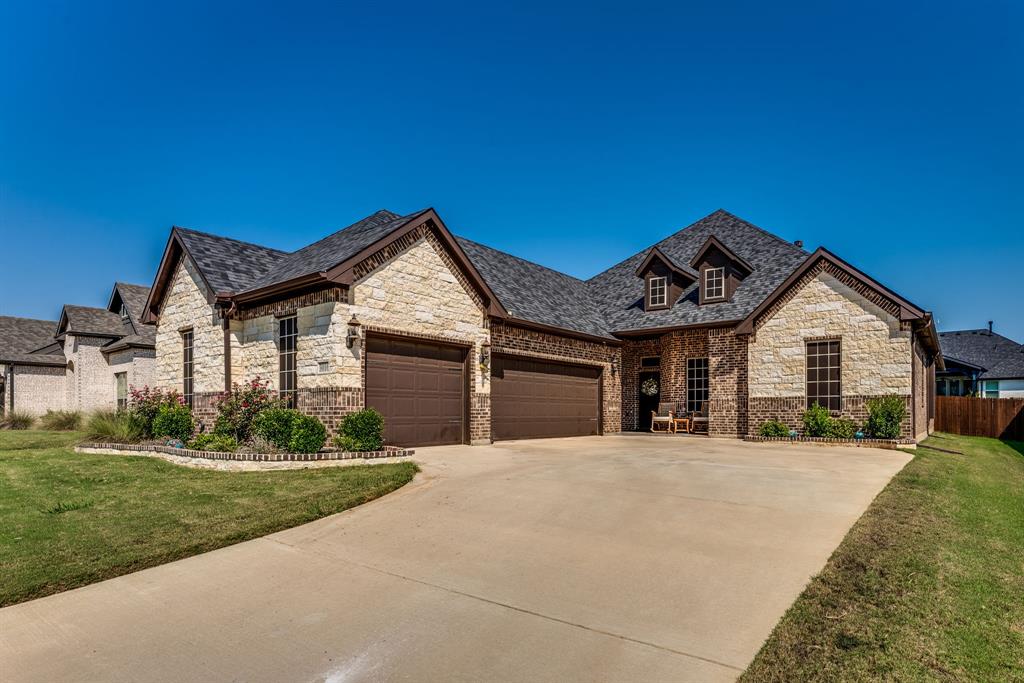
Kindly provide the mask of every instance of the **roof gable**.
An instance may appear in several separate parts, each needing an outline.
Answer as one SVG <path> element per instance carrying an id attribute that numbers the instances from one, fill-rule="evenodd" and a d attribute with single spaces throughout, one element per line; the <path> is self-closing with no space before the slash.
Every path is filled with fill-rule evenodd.
<path id="1" fill-rule="evenodd" d="M 651 248 L 647 255 L 637 268 L 635 273 L 638 277 L 642 277 L 649 269 L 653 263 L 659 261 L 665 265 L 668 269 L 692 282 L 696 280 L 699 275 L 687 266 L 680 266 L 675 263 L 656 246 Z"/>

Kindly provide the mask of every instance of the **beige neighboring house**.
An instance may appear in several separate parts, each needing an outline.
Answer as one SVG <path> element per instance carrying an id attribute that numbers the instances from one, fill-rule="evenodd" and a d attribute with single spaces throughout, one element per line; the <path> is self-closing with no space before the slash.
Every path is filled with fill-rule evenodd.
<path id="1" fill-rule="evenodd" d="M 201 422 L 213 421 L 216 397 L 236 382 L 262 378 L 292 406 L 318 417 L 333 431 L 344 415 L 369 405 L 384 413 L 388 443 L 413 446 L 649 430 L 652 412 L 664 403 L 715 437 L 753 435 L 764 420 L 777 419 L 799 429 L 801 412 L 814 403 L 863 424 L 871 397 L 899 396 L 909 408 L 902 436 L 921 439 L 932 429 L 935 370 L 943 360 L 931 315 L 825 249 L 807 251 L 725 211 L 717 211 L 585 281 L 453 235 L 433 208 L 402 216 L 384 209 L 293 253 L 179 227 L 173 227 L 146 306 L 144 322 L 156 323 L 157 386 L 181 391 Z"/>
<path id="2" fill-rule="evenodd" d="M 148 287 L 117 282 L 113 288 L 106 308 L 65 305 L 57 322 L 0 316 L 0 366 L 3 370 L 3 411 L 13 410 L 39 415 L 49 410 L 75 410 L 87 412 L 126 405 L 130 388 L 153 384 L 155 362 L 155 328 L 140 322 L 149 291 Z"/>

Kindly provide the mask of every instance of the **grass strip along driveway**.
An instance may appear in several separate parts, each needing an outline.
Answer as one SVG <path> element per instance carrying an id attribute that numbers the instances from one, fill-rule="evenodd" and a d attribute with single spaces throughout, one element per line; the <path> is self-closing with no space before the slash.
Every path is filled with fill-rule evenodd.
<path id="1" fill-rule="evenodd" d="M 784 617 L 740 681 L 864 680 L 943 680 L 1024 681 L 1024 443 L 1005 443 L 992 439 L 936 434 L 923 444 L 940 449 L 918 448 L 915 457 L 881 493 Z"/>
<path id="2" fill-rule="evenodd" d="M 153 458 L 75 453 L 72 449 L 78 433 L 0 432 L 0 607 L 32 599 L 254 538 L 348 509 L 395 490 L 411 480 L 417 467 L 409 462 L 373 465 L 262 472 L 225 472 L 187 468 Z"/>

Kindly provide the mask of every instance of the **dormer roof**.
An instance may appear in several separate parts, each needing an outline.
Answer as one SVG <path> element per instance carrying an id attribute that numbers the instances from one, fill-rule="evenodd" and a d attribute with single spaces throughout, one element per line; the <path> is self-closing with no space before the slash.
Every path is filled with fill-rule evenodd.
<path id="1" fill-rule="evenodd" d="M 651 248 L 646 257 L 637 268 L 635 274 L 639 277 L 643 277 L 654 261 L 660 261 L 666 265 L 673 273 L 680 275 L 692 282 L 698 278 L 698 274 L 688 266 L 681 266 L 676 263 L 656 246 Z"/>
<path id="2" fill-rule="evenodd" d="M 710 250 L 716 249 L 722 253 L 730 260 L 737 265 L 746 270 L 748 274 L 754 271 L 754 267 L 744 259 L 728 247 L 719 239 L 714 235 L 710 235 L 690 262 L 690 266 L 695 269 L 699 267 Z"/>

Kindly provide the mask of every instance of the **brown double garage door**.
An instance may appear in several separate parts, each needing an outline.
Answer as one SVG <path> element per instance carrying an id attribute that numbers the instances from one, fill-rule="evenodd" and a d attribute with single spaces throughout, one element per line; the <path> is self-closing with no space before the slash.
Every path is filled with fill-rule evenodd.
<path id="1" fill-rule="evenodd" d="M 413 446 L 467 443 L 469 439 L 468 380 L 468 348 L 408 339 L 370 336 L 367 341 L 366 378 L 366 403 L 385 416 L 385 437 L 390 444 Z M 600 434 L 600 370 L 592 367 L 563 364 L 494 354 L 491 364 L 491 386 L 492 438 L 496 440 L 591 435 Z"/>

